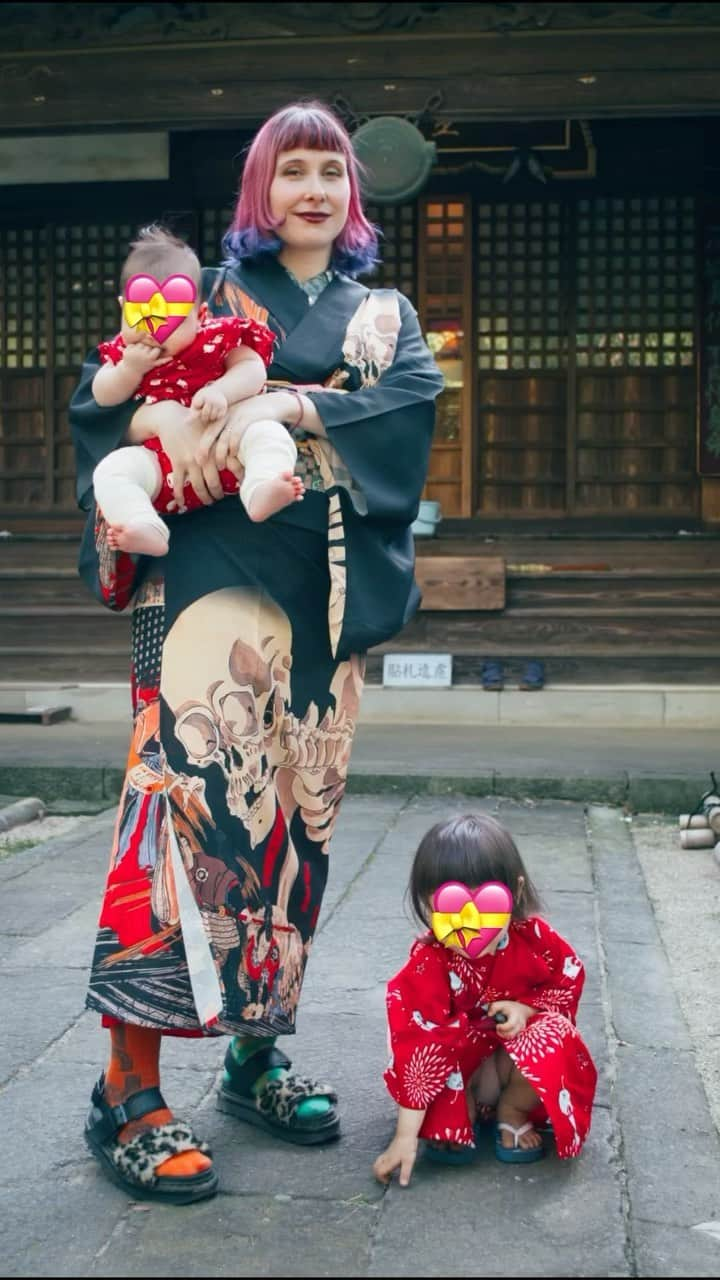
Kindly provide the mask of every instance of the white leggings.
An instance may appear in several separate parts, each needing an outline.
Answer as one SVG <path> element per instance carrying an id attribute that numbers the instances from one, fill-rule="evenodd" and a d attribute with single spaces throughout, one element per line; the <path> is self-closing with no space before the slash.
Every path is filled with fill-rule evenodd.
<path id="1" fill-rule="evenodd" d="M 156 454 L 140 445 L 120 448 L 107 455 L 94 469 L 93 482 L 96 501 L 109 525 L 148 525 L 167 533 L 167 527 L 152 506 L 162 486 L 162 473 Z M 238 458 L 243 466 L 245 474 L 239 491 L 241 500 L 246 509 L 258 485 L 287 471 L 293 471 L 297 456 L 297 449 L 288 430 L 279 421 L 263 420 L 249 425 L 243 433 L 238 450 Z"/>

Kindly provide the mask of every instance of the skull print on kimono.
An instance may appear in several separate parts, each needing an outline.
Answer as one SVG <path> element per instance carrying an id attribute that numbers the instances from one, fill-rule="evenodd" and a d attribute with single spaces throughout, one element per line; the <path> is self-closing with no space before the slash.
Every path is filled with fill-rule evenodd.
<path id="1" fill-rule="evenodd" d="M 278 744 L 280 729 L 290 701 L 291 626 L 285 614 L 268 596 L 239 588 L 225 588 L 189 606 L 177 619 L 166 638 L 163 657 L 162 693 L 175 718 L 174 733 L 185 751 L 188 763 L 204 770 L 217 766 L 225 779 L 228 812 L 240 819 L 247 831 L 253 849 L 267 837 L 276 817 L 276 797 L 271 781 L 271 766 Z M 213 627 L 206 625 L 211 601 Z"/>

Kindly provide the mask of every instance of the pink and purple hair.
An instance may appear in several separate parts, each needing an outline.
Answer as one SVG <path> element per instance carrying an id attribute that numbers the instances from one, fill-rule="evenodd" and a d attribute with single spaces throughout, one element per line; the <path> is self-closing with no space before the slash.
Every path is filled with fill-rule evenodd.
<path id="1" fill-rule="evenodd" d="M 334 242 L 331 266 L 352 277 L 367 273 L 378 262 L 378 230 L 367 220 L 362 207 L 358 165 L 349 136 L 343 125 L 323 103 L 312 101 L 305 103 L 295 103 L 276 112 L 262 126 L 256 135 L 248 152 L 233 221 L 221 244 L 229 262 L 257 257 L 265 253 L 276 254 L 283 245 L 275 231 L 278 224 L 270 212 L 269 195 L 279 153 L 299 148 L 342 153 L 345 159 L 350 183 L 350 197 L 348 215 L 344 228 Z"/>

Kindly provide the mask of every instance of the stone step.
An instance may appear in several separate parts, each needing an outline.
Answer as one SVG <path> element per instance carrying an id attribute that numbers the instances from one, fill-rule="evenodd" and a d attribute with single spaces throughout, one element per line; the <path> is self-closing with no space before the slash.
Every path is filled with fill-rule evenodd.
<path id="1" fill-rule="evenodd" d="M 439 690 L 398 690 L 369 685 L 364 692 L 361 707 L 362 724 L 446 725 L 451 726 L 565 726 L 569 728 L 620 727 L 627 730 L 654 727 L 659 729 L 694 728 L 700 731 L 720 727 L 720 687 L 635 684 L 629 685 L 590 685 L 569 683 L 548 686 L 540 692 L 526 692 L 511 688 L 489 694 L 477 686 Z M 86 724 L 130 726 L 130 690 L 127 681 L 43 684 L 32 688 L 4 681 L 0 686 L 0 709 L 5 701 L 17 705 L 21 695 L 30 702 L 61 703 L 70 707 L 73 721 Z"/>

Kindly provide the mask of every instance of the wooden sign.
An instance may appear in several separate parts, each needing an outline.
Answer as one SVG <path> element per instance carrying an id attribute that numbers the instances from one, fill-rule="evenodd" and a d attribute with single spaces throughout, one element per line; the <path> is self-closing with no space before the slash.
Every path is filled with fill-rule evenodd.
<path id="1" fill-rule="evenodd" d="M 169 176 L 169 134 L 165 132 L 115 132 L 103 133 L 0 138 L 0 185 L 96 182 L 126 182 L 142 180 L 167 180 Z"/>

